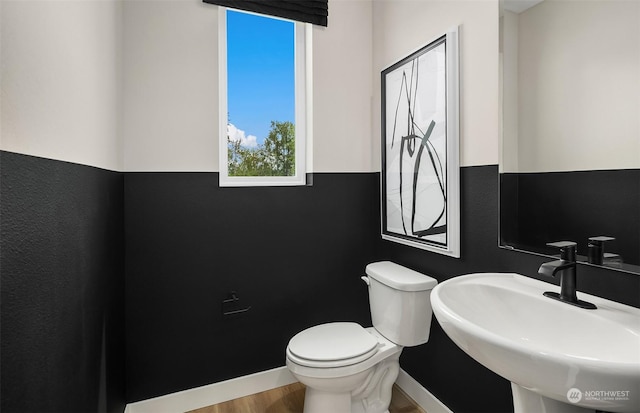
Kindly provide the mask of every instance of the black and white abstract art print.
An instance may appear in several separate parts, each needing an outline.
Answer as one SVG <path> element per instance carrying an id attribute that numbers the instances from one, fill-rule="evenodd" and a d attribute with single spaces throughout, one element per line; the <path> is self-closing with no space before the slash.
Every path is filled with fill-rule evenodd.
<path id="1" fill-rule="evenodd" d="M 457 29 L 450 31 L 382 72 L 382 238 L 459 258 L 459 166 L 458 143 L 458 64 Z"/>

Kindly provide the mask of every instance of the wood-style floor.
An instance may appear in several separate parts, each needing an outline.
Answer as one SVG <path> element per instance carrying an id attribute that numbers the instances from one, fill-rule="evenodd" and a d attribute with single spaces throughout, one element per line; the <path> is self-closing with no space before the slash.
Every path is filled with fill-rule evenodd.
<path id="1" fill-rule="evenodd" d="M 305 387 L 300 383 L 295 383 L 290 385 L 263 392 L 218 404 L 194 410 L 187 413 L 302 413 L 304 402 L 304 395 Z M 391 405 L 389 409 L 390 413 L 426 413 L 423 409 L 417 406 L 404 392 L 394 385 Z"/>

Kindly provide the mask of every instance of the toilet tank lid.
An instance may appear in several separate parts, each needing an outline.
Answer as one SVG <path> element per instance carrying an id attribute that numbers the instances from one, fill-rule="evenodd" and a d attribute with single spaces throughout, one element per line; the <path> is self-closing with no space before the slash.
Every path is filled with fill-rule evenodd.
<path id="1" fill-rule="evenodd" d="M 437 284 L 437 280 L 431 277 L 389 261 L 369 263 L 366 268 L 366 274 L 377 281 L 395 289 L 403 291 L 421 291 L 433 289 Z"/>

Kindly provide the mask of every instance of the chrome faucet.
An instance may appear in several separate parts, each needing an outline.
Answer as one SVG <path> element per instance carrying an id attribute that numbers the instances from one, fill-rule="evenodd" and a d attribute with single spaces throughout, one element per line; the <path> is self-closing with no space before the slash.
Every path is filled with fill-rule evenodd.
<path id="1" fill-rule="evenodd" d="M 548 246 L 560 248 L 560 260 L 543 263 L 538 270 L 539 274 L 544 276 L 555 277 L 559 272 L 560 276 L 560 293 L 550 292 L 545 292 L 544 295 L 562 302 L 586 309 L 596 309 L 596 305 L 578 299 L 576 293 L 576 243 L 569 241 L 559 241 L 561 242 L 547 243 Z"/>

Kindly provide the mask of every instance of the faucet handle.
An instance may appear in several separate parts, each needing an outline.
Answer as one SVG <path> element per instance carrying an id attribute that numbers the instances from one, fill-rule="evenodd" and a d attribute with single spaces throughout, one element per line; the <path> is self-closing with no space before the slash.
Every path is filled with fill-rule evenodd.
<path id="1" fill-rule="evenodd" d="M 595 237 L 589 237 L 588 250 L 588 262 L 594 264 L 599 265 L 603 265 L 604 250 L 604 246 L 605 242 L 615 240 L 615 237 L 603 236 L 597 236 Z"/>
<path id="2" fill-rule="evenodd" d="M 617 238 L 606 236 L 598 236 L 594 237 L 589 237 L 589 241 L 599 242 L 603 242 L 615 240 Z"/>
<path id="3" fill-rule="evenodd" d="M 577 243 L 572 241 L 559 241 L 546 244 L 547 246 L 559 248 L 561 253 L 560 256 L 561 259 L 567 261 L 576 261 L 576 253 Z"/>

